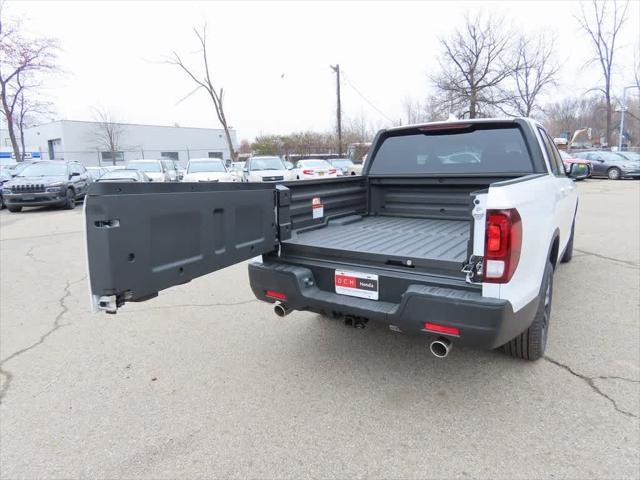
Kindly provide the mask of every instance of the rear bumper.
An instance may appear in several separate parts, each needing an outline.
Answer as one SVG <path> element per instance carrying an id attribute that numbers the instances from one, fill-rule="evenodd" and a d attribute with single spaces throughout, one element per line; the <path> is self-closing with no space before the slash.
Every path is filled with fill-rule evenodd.
<path id="1" fill-rule="evenodd" d="M 272 303 L 278 300 L 266 296 L 266 290 L 281 292 L 287 297 L 285 303 L 295 310 L 305 310 L 320 313 L 357 316 L 395 326 L 406 333 L 448 337 L 457 343 L 480 348 L 492 349 L 504 344 L 522 332 L 532 323 L 537 305 L 537 299 L 515 313 L 508 301 L 482 297 L 480 293 L 448 288 L 411 284 L 401 297 L 400 303 L 377 301 L 341 295 L 318 288 L 311 270 L 304 267 L 278 263 L 253 263 L 248 266 L 251 288 L 258 299 Z M 425 321 L 458 328 L 460 336 L 443 335 L 425 331 L 423 327 Z"/>

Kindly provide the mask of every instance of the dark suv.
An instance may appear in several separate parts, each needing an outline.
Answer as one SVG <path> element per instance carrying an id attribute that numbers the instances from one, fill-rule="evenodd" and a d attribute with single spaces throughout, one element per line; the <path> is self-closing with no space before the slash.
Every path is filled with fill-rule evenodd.
<path id="1" fill-rule="evenodd" d="M 3 185 L 3 196 L 5 204 L 10 212 L 20 212 L 24 206 L 59 206 L 69 209 L 74 209 L 77 200 L 85 196 L 91 180 L 85 168 L 77 162 L 49 161 L 38 161 L 30 164 L 11 180 Z"/>

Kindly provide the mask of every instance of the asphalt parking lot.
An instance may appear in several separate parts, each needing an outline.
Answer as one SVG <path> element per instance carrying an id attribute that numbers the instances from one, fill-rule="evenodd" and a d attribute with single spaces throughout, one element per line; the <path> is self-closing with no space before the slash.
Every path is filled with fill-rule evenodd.
<path id="1" fill-rule="evenodd" d="M 284 318 L 275 317 L 269 305 L 255 301 L 247 283 L 246 265 L 239 265 L 164 292 L 156 300 L 128 305 L 116 315 L 89 314 L 82 227 L 82 208 L 71 211 L 37 209 L 18 214 L 0 211 L 0 370 L 0 474 L 2 478 L 191 478 L 198 477 L 303 478 L 353 477 L 370 478 L 637 478 L 640 474 L 640 181 L 591 180 L 579 183 L 580 203 L 573 261 L 556 271 L 550 342 L 546 359 L 533 363 L 514 360 L 501 354 L 455 347 L 446 360 L 433 358 L 424 339 L 405 336 L 375 325 L 360 331 L 314 314 L 297 312 Z"/>

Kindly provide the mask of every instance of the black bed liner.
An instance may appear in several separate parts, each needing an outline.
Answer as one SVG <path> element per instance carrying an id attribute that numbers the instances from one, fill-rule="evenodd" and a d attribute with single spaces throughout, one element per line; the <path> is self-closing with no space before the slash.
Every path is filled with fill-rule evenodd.
<path id="1" fill-rule="evenodd" d="M 406 260 L 411 260 L 411 265 L 429 267 L 435 262 L 441 265 L 446 264 L 453 269 L 458 270 L 467 257 L 470 234 L 470 222 L 466 220 L 436 219 L 378 216 L 360 216 L 354 215 L 329 221 L 325 227 L 298 232 L 290 239 L 283 242 L 283 246 L 289 253 L 334 252 L 342 251 L 342 255 L 357 258 L 364 258 L 374 256 L 383 256 L 386 262 L 395 261 L 406 265 Z"/>

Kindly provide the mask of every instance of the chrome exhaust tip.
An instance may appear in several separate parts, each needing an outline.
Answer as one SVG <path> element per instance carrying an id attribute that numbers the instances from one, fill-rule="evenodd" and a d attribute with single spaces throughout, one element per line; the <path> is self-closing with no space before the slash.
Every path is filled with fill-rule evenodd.
<path id="1" fill-rule="evenodd" d="M 276 315 L 280 317 L 284 317 L 290 313 L 291 313 L 292 309 L 287 305 L 283 303 L 279 303 L 274 306 L 274 311 Z"/>
<path id="2" fill-rule="evenodd" d="M 452 347 L 452 342 L 446 338 L 440 337 L 430 343 L 430 350 L 433 355 L 439 358 L 445 358 L 449 353 Z"/>

